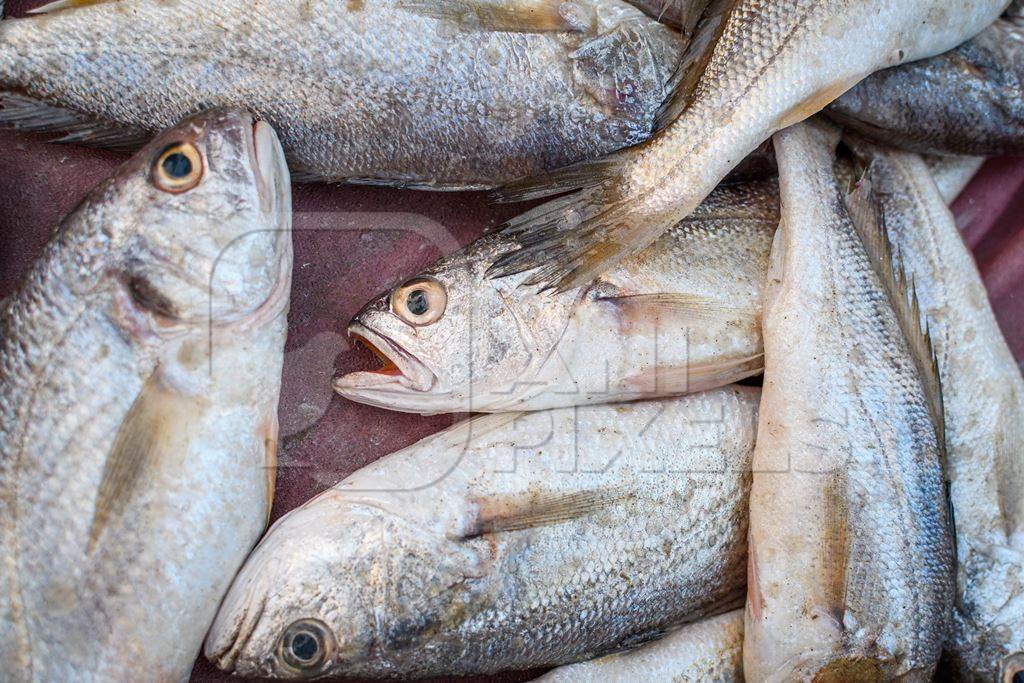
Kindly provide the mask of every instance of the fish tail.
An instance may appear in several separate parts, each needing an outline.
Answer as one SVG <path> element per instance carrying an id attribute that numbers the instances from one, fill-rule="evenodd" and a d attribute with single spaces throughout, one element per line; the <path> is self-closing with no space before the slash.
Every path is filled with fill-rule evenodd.
<path id="1" fill-rule="evenodd" d="M 513 219 L 500 228 L 501 232 L 515 241 L 519 248 L 502 256 L 488 269 L 488 277 L 495 278 L 532 271 L 522 284 L 562 292 L 586 285 L 605 272 L 611 269 L 625 256 L 640 250 L 652 243 L 678 220 L 678 213 L 647 215 L 636 209 L 636 197 L 618 197 L 619 182 L 613 181 L 603 185 L 586 188 L 570 196 L 556 199 Z"/>

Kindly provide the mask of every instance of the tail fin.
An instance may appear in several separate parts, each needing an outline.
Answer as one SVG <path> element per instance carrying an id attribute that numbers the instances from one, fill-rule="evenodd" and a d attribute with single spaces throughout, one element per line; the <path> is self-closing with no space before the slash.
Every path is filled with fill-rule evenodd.
<path id="1" fill-rule="evenodd" d="M 637 212 L 636 205 L 644 196 L 622 196 L 622 179 L 643 148 L 639 146 L 622 150 L 599 160 L 580 163 L 536 177 L 516 181 L 495 192 L 493 196 L 499 201 L 526 201 L 579 190 L 576 194 L 558 198 L 513 219 L 499 228 L 518 242 L 520 249 L 503 255 L 488 271 L 489 277 L 500 277 L 537 269 L 523 284 L 540 286 L 547 290 L 564 291 L 585 285 L 614 266 L 624 257 L 647 246 L 689 212 L 685 208 L 654 215 Z M 658 132 L 676 120 L 689 105 L 693 91 L 717 43 L 727 17 L 735 5 L 735 0 L 713 0 L 708 5 L 691 41 L 670 81 L 669 94 L 652 123 L 654 135 L 646 144 L 654 143 Z"/>

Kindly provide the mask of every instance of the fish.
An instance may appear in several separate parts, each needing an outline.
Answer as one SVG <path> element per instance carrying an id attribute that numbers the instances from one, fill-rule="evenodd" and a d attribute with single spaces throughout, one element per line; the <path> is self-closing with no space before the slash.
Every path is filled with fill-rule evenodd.
<path id="1" fill-rule="evenodd" d="M 594 660 L 560 667 L 534 680 L 545 683 L 600 683 L 631 680 L 668 681 L 679 683 L 743 683 L 742 658 L 743 626 L 743 609 L 730 612 L 686 625 L 666 635 L 661 639 L 624 653 L 610 655 Z"/>
<path id="2" fill-rule="evenodd" d="M 334 389 L 345 398 L 387 409 L 416 413 L 517 411 L 631 400 L 696 392 L 728 384 L 760 373 L 763 364 L 760 331 L 761 294 L 772 237 L 779 221 L 777 180 L 769 180 L 724 186 L 647 250 L 627 260 L 584 291 L 556 294 L 520 286 L 517 278 L 493 280 L 485 275 L 491 263 L 515 246 L 506 235 L 489 234 L 380 295 L 357 313 L 347 331 L 374 351 L 385 362 L 381 369 L 346 374 L 334 379 Z"/>
<path id="3" fill-rule="evenodd" d="M 986 157 L 968 156 L 926 156 L 924 160 L 930 171 L 934 182 L 942 198 L 948 205 L 955 200 L 974 177 L 986 160 Z"/>
<path id="4" fill-rule="evenodd" d="M 944 54 L 875 73 L 830 104 L 824 111 L 830 118 L 847 128 L 898 148 L 930 154 L 948 154 L 986 156 L 1024 153 L 1024 19 L 998 19 L 973 39 Z"/>
<path id="5" fill-rule="evenodd" d="M 810 117 L 874 71 L 942 53 L 979 33 L 999 16 L 1009 0 L 720 0 L 709 7 L 690 45 L 698 54 L 688 56 L 656 121 L 657 133 L 643 143 L 589 163 L 583 162 L 507 185 L 495 194 L 500 201 L 522 201 L 575 191 L 571 199 L 561 197 L 509 220 L 502 229 L 520 240 L 520 249 L 503 256 L 490 270 L 492 278 L 530 271 L 528 282 L 561 291 L 581 287 L 611 269 L 627 255 L 644 248 L 696 208 L 738 162 L 777 131 Z M 863 30 L 869 16 L 872 30 Z"/>
<path id="6" fill-rule="evenodd" d="M 218 110 L 191 118 L 156 137 L 96 188 L 68 215 L 0 314 L 0 666 L 6 681 L 186 681 L 222 595 L 268 521 L 276 468 L 277 414 L 292 266 L 290 182 L 283 154 L 272 128 L 244 111 Z"/>
<path id="7" fill-rule="evenodd" d="M 242 568 L 225 598 L 205 644 L 205 654 L 215 666 L 234 675 L 291 678 L 338 676 L 396 677 L 455 676 L 566 664 L 637 645 L 682 623 L 734 609 L 742 605 L 746 551 L 747 491 L 759 389 L 734 386 L 681 398 L 536 412 L 488 414 L 466 421 L 374 462 L 278 520 Z"/>
<path id="8" fill-rule="evenodd" d="M 130 149 L 185 116 L 216 105 L 246 108 L 275 127 L 287 154 L 294 180 L 363 183 L 438 190 L 480 189 L 603 154 L 641 141 L 650 135 L 656 110 L 665 98 L 684 45 L 684 37 L 621 0 L 515 0 L 499 13 L 489 1 L 393 0 L 334 2 L 299 0 L 219 0 L 214 12 L 205 0 L 101 0 L 52 3 L 31 16 L 0 23 L 0 122 L 26 130 L 63 131 L 63 141 Z"/>
<path id="9" fill-rule="evenodd" d="M 917 155 L 859 141 L 854 148 L 869 164 L 869 180 L 880 196 L 889 234 L 915 284 L 923 317 L 927 318 L 938 361 L 945 412 L 945 430 L 957 544 L 957 577 L 953 629 L 946 647 L 950 668 L 959 680 L 1012 681 L 1024 671 L 1024 465 L 1019 456 L 1024 437 L 1024 380 L 995 319 L 980 274 L 926 165 Z"/>
<path id="10" fill-rule="evenodd" d="M 744 671 L 749 680 L 932 680 L 948 630 L 953 593 L 953 552 L 944 482 L 941 396 L 928 335 L 919 328 L 919 311 L 906 296 L 907 282 L 883 267 L 884 227 L 866 207 L 878 205 L 868 184 L 846 192 L 833 169 L 839 130 L 808 121 L 775 134 L 783 215 L 772 250 L 764 308 L 765 371 L 750 499 L 749 571 L 744 634 Z"/>

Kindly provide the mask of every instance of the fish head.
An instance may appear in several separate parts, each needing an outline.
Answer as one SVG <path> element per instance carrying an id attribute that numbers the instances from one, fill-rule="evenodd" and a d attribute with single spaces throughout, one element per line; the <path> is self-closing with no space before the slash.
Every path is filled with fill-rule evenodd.
<path id="1" fill-rule="evenodd" d="M 221 325 L 249 319 L 261 310 L 283 306 L 287 300 L 291 263 L 290 214 L 290 179 L 281 146 L 273 129 L 244 111 L 215 110 L 192 117 L 161 134 L 137 153 L 86 199 L 68 220 L 89 221 L 116 246 L 115 273 L 136 306 L 165 326 L 176 327 L 207 323 Z"/>
<path id="2" fill-rule="evenodd" d="M 489 544 L 477 538 L 461 543 L 447 536 L 435 522 L 401 505 L 347 500 L 333 488 L 280 519 L 250 556 L 223 601 L 206 640 L 204 654 L 216 667 L 240 676 L 290 678 L 405 675 L 423 667 L 424 644 L 456 630 L 488 583 L 480 578 L 493 566 Z"/>
<path id="3" fill-rule="evenodd" d="M 562 298 L 540 294 L 534 288 L 520 287 L 517 278 L 490 278 L 486 270 L 508 247 L 496 236 L 488 236 L 451 255 L 371 301 L 355 317 L 348 328 L 349 335 L 370 348 L 385 364 L 376 370 L 349 373 L 334 379 L 334 390 L 352 400 L 393 410 L 424 414 L 493 409 L 493 405 L 513 406 L 517 396 L 531 391 L 530 379 L 541 361 L 549 355 L 572 310 Z"/>

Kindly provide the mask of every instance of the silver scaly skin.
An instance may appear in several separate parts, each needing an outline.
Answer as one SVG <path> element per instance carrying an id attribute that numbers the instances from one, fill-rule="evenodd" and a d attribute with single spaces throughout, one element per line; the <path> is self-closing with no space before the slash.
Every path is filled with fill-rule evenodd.
<path id="1" fill-rule="evenodd" d="M 916 285 L 923 313 L 928 319 L 942 380 L 952 501 L 957 532 L 958 568 L 954 629 L 947 647 L 954 668 L 962 680 L 1007 682 L 1024 669 L 1024 462 L 1020 457 L 1024 438 L 1024 381 L 994 317 L 979 272 L 922 160 L 915 155 L 865 145 L 857 148 L 871 160 L 870 178 L 882 199 L 889 233 Z"/>
<path id="2" fill-rule="evenodd" d="M 379 370 L 352 373 L 336 378 L 334 388 L 346 398 L 388 409 L 422 413 L 467 411 L 493 412 L 624 401 L 695 392 L 722 386 L 759 372 L 762 367 L 760 328 L 761 293 L 771 240 L 778 223 L 778 188 L 774 180 L 724 186 L 713 193 L 698 209 L 645 251 L 632 257 L 585 290 L 558 294 L 520 286 L 521 278 L 489 279 L 486 272 L 496 259 L 514 248 L 514 241 L 503 235 L 488 235 L 370 302 L 355 318 L 348 331 L 374 349 L 387 363 Z M 424 311 L 417 316 L 410 310 L 418 304 Z"/>
<path id="3" fill-rule="evenodd" d="M 686 625 L 666 635 L 661 639 L 632 650 L 558 668 L 535 680 L 545 683 L 606 683 L 610 681 L 670 681 L 674 683 L 743 683 L 742 655 L 743 633 L 743 609 L 730 612 Z"/>
<path id="4" fill-rule="evenodd" d="M 999 19 L 973 39 L 944 54 L 879 72 L 864 80 L 826 108 L 828 116 L 845 127 L 902 149 L 934 154 L 999 155 L 1024 153 L 1024 19 Z"/>
<path id="5" fill-rule="evenodd" d="M 684 44 L 680 35 L 621 0 L 535 3 L 552 7 L 553 32 L 524 31 L 496 30 L 430 13 L 446 1 L 222 0 L 110 0 L 0 23 L 0 92 L 8 92 L 0 120 L 30 129 L 72 130 L 71 140 L 127 146 L 211 105 L 246 108 L 275 126 L 296 180 L 355 181 L 436 189 L 482 188 L 607 153 L 646 139 Z"/>
<path id="6" fill-rule="evenodd" d="M 471 674 L 565 664 L 643 642 L 680 623 L 733 608 L 741 602 L 745 575 L 747 498 L 759 390 L 731 386 L 678 399 L 485 416 L 467 421 L 371 464 L 278 521 L 251 556 L 227 593 L 204 650 L 216 665 L 237 675 L 294 678 L 326 676 L 410 677 Z"/>
<path id="7" fill-rule="evenodd" d="M 283 153 L 271 128 L 246 113 L 219 111 L 193 118 L 159 136 L 93 191 L 65 220 L 0 317 L 0 666 L 7 681 L 186 681 L 223 592 L 263 529 L 269 514 L 276 463 L 277 411 L 291 277 L 291 194 Z"/>
<path id="8" fill-rule="evenodd" d="M 505 199 L 537 198 L 579 189 L 571 200 L 557 199 L 508 222 L 505 231 L 520 238 L 522 249 L 505 256 L 491 271 L 497 277 L 536 268 L 531 281 L 563 290 L 585 285 L 632 253 L 645 248 L 692 211 L 744 157 L 779 130 L 810 117 L 874 71 L 945 52 L 977 34 L 996 19 L 1009 0 L 736 0 L 720 2 L 719 15 L 708 17 L 707 63 L 691 91 L 689 79 L 682 79 L 675 98 L 659 116 L 660 131 L 645 143 L 590 164 L 585 163 L 511 185 L 501 193 Z M 700 35 L 693 44 L 706 43 Z"/>
<path id="9" fill-rule="evenodd" d="M 931 680 L 947 633 L 954 592 L 952 548 L 932 400 L 918 364 L 918 347 L 910 341 L 894 310 L 895 300 L 873 267 L 832 166 L 838 132 L 805 122 L 775 135 L 783 216 L 773 247 L 765 296 L 764 331 L 766 364 L 750 503 L 750 562 L 744 643 L 744 672 L 751 681 Z"/>

